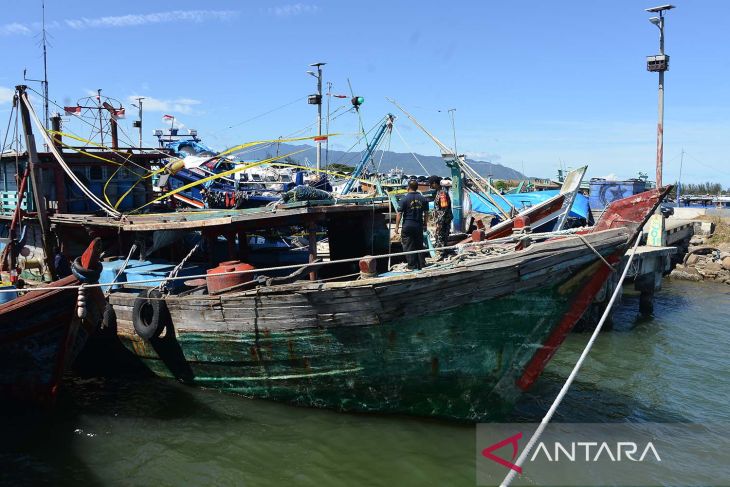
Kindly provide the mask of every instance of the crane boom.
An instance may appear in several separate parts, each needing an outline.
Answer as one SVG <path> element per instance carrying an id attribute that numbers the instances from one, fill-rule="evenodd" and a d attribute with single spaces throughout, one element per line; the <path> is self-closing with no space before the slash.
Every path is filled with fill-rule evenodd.
<path id="1" fill-rule="evenodd" d="M 368 144 L 361 160 L 355 168 L 349 179 L 346 183 L 342 190 L 341 195 L 347 195 L 352 189 L 352 187 L 356 180 L 360 177 L 372 155 L 381 141 L 386 132 L 391 132 L 395 116 L 391 114 L 387 114 L 384 121 L 375 135 L 372 141 Z"/>

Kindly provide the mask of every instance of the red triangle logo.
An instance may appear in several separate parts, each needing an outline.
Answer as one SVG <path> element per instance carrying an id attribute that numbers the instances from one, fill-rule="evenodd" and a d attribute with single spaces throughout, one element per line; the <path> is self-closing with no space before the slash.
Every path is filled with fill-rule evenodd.
<path id="1" fill-rule="evenodd" d="M 518 473 L 522 474 L 522 468 L 512 463 L 516 458 L 518 451 L 518 441 L 523 437 L 521 432 L 498 442 L 482 450 L 482 455 L 487 458 L 510 469 L 514 470 Z M 509 444 L 511 444 L 513 448 L 512 461 L 508 461 L 491 453 Z"/>

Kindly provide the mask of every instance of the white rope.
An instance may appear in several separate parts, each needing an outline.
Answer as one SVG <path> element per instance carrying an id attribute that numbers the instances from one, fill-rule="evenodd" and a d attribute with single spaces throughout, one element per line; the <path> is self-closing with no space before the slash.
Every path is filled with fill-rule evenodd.
<path id="1" fill-rule="evenodd" d="M 598 324 L 570 374 L 547 413 L 545 415 L 523 451 L 518 458 L 515 464 L 517 467 L 521 467 L 537 441 L 552 418 L 578 373 L 600 332 L 618 295 L 621 291 L 623 282 L 630 267 L 640 240 L 640 228 L 637 232 L 636 242 L 633 247 L 626 265 L 607 306 Z M 510 470 L 510 471 L 500 485 L 500 487 L 505 487 L 509 486 L 517 474 L 517 470 Z"/>
<path id="2" fill-rule="evenodd" d="M 131 257 L 137 248 L 137 244 L 133 244 L 123 264 L 113 279 L 109 284 L 109 288 L 105 294 L 107 296 L 110 294 L 113 286 L 122 273 L 124 272 Z"/>
<path id="3" fill-rule="evenodd" d="M 25 92 L 20 97 L 27 108 L 31 117 L 40 131 L 49 149 L 53 154 L 61 167 L 68 176 L 86 196 L 99 206 L 103 210 L 111 216 L 116 217 L 121 216 L 121 213 L 102 201 L 82 183 L 76 175 L 68 166 L 59 153 L 55 145 L 48 135 L 45 129 L 36 114 Z"/>
<path id="4" fill-rule="evenodd" d="M 246 270 L 178 277 L 153 278 L 134 281 L 126 281 L 125 284 L 132 284 L 157 283 L 161 280 L 166 281 L 183 280 L 205 278 L 210 276 L 244 274 L 276 271 L 281 270 L 296 269 L 313 265 L 310 263 L 305 263 Z M 473 246 L 502 244 L 514 241 L 514 237 L 504 237 L 499 239 L 481 241 L 464 244 L 458 244 L 430 249 L 426 249 L 369 256 L 370 258 L 381 259 L 436 251 L 458 249 Z M 358 262 L 364 257 L 355 257 L 330 261 L 319 262 L 315 266 L 320 266 L 333 264 Z M 73 285 L 61 287 L 39 287 L 23 289 L 20 291 L 46 291 L 62 289 L 77 289 L 81 285 Z M 550 232 L 531 234 L 532 239 L 548 238 L 559 235 L 566 235 L 566 231 L 556 232 L 557 233 Z M 110 283 L 98 283 L 96 284 L 86 284 L 86 288 L 108 286 Z M 0 289 L 0 293 L 9 292 L 17 292 L 17 289 Z"/>
<path id="5" fill-rule="evenodd" d="M 139 284 L 164 281 L 185 280 L 191 279 L 204 278 L 212 276 L 257 273 L 291 269 L 295 269 L 316 265 L 309 263 L 263 268 L 197 275 L 192 276 L 155 278 L 145 279 L 134 281 L 126 281 L 125 284 Z M 370 258 L 380 259 L 398 256 L 403 256 L 421 253 L 430 252 L 430 249 L 420 250 L 370 256 Z M 333 264 L 358 262 L 364 257 L 356 257 L 331 261 L 317 262 L 316 267 Z M 78 289 L 81 285 L 72 285 L 61 287 L 39 287 L 23 289 L 21 291 L 45 291 L 63 289 Z M 432 250 L 443 250 L 460 248 L 464 245 L 459 244 L 451 246 L 441 247 Z M 96 284 L 85 284 L 86 288 L 108 286 L 108 283 L 98 283 Z M 496 241 L 483 241 L 481 242 L 465 244 L 470 245 L 494 244 Z M 0 289 L 0 293 L 7 292 L 17 292 L 17 289 Z"/>

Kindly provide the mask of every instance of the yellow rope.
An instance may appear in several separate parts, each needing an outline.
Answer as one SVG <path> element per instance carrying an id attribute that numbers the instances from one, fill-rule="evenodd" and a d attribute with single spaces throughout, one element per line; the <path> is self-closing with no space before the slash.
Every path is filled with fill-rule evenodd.
<path id="1" fill-rule="evenodd" d="M 219 173 L 213 175 L 188 184 L 175 189 L 131 211 L 130 213 L 134 213 L 149 205 L 176 194 L 209 181 L 227 176 L 254 167 L 265 164 L 270 163 L 279 159 L 294 155 L 305 151 L 309 149 L 304 149 L 268 159 L 263 160 L 237 167 L 233 169 Z"/>

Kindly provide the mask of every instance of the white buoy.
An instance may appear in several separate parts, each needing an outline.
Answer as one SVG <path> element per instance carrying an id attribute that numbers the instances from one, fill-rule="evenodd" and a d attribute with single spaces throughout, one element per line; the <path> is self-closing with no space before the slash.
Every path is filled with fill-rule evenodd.
<path id="1" fill-rule="evenodd" d="M 77 306 L 77 317 L 81 319 L 86 318 L 87 314 L 87 310 L 85 292 L 83 285 L 78 289 Z"/>

